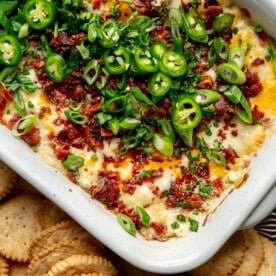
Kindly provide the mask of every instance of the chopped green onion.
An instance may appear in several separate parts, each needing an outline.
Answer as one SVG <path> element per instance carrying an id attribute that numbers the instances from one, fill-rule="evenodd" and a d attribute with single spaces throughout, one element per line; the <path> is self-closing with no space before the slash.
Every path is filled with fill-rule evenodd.
<path id="1" fill-rule="evenodd" d="M 64 113 L 65 115 L 68 119 L 69 120 L 73 123 L 79 125 L 83 125 L 88 122 L 88 120 L 87 116 L 86 116 L 82 114 L 78 111 L 74 110 L 65 110 Z"/>
<path id="2" fill-rule="evenodd" d="M 131 218 L 122 213 L 118 213 L 117 216 L 117 220 L 121 227 L 129 234 L 133 236 L 137 235 L 136 234 L 136 228 L 134 223 Z"/>
<path id="3" fill-rule="evenodd" d="M 67 159 L 63 162 L 63 166 L 67 169 L 69 170 L 76 171 L 83 166 L 84 162 L 85 161 L 83 157 L 74 155 L 68 155 Z"/>
<path id="4" fill-rule="evenodd" d="M 191 231 L 196 232 L 198 231 L 199 223 L 199 222 L 191 218 L 189 218 L 190 227 L 189 228 Z"/>
<path id="5" fill-rule="evenodd" d="M 144 208 L 140 207 L 141 206 L 136 206 L 136 210 L 140 218 L 141 223 L 146 227 L 149 227 L 150 225 L 150 220 L 151 220 L 149 215 Z"/>
<path id="6" fill-rule="evenodd" d="M 16 122 L 11 131 L 11 132 L 15 137 L 19 137 L 29 132 L 32 127 L 33 127 L 37 120 L 37 118 L 35 115 L 31 114 L 22 118 Z"/>
<path id="7" fill-rule="evenodd" d="M 236 84 L 238 85 L 242 84 L 246 82 L 246 77 L 244 73 L 240 68 L 235 65 L 227 63 L 223 63 L 218 66 L 217 71 L 221 78 L 225 80 L 227 82 L 232 84 Z"/>

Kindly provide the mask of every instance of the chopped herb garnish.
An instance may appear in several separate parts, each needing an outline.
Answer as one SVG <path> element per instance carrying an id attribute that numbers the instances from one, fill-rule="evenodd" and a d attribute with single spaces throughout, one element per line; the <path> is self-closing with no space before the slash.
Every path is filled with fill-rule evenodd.
<path id="1" fill-rule="evenodd" d="M 197 232 L 199 227 L 199 222 L 198 221 L 191 218 L 189 218 L 189 221 L 190 225 L 189 229 L 194 232 Z"/>
<path id="2" fill-rule="evenodd" d="M 176 221 L 171 224 L 171 228 L 174 230 L 180 228 L 180 224 Z"/>

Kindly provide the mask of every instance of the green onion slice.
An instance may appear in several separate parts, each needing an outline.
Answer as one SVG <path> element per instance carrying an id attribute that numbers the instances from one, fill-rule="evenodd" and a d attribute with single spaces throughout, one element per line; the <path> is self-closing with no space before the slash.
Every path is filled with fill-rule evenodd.
<path id="1" fill-rule="evenodd" d="M 15 137 L 19 137 L 29 132 L 30 130 L 34 125 L 37 120 L 37 118 L 35 115 L 31 114 L 24 117 L 17 121 L 15 125 L 13 127 L 11 131 L 11 132 Z"/>
<path id="2" fill-rule="evenodd" d="M 117 220 L 121 227 L 129 234 L 133 236 L 137 235 L 136 234 L 136 228 L 134 223 L 131 218 L 124 214 L 120 213 L 118 213 L 117 216 Z"/>

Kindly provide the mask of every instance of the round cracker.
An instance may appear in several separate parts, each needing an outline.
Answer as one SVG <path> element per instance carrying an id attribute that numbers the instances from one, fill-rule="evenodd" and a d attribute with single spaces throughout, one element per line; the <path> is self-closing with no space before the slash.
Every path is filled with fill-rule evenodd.
<path id="1" fill-rule="evenodd" d="M 55 265 L 59 261 L 64 259 L 74 254 L 93 255 L 101 255 L 102 253 L 99 248 L 94 245 L 93 244 L 78 240 L 68 240 L 66 241 L 62 241 L 40 252 L 35 258 L 31 260 L 28 271 L 28 275 L 43 275 L 47 273 L 53 265 Z"/>
<path id="2" fill-rule="evenodd" d="M 3 276 L 9 275 L 9 265 L 7 261 L 4 257 L 0 256 L 0 275 Z"/>
<path id="3" fill-rule="evenodd" d="M 0 162 L 0 176 L 1 174 L 0 181 L 0 200 L 2 200 L 11 190 L 16 182 L 18 177 L 17 174 L 1 161 Z"/>
<path id="4" fill-rule="evenodd" d="M 264 261 L 263 261 L 257 274 L 259 276 L 265 276 L 276 275 L 276 246 L 273 242 L 266 238 L 261 236 L 260 238 L 263 244 L 264 252 Z"/>
<path id="5" fill-rule="evenodd" d="M 113 276 L 117 275 L 117 271 L 111 262 L 104 258 L 99 256 L 83 255 L 73 255 L 57 263 L 48 271 L 47 276 L 65 276 L 78 275 L 92 273 L 99 273 L 108 276 Z"/>
<path id="6" fill-rule="evenodd" d="M 37 235 L 41 231 L 41 227 L 37 218 L 37 214 L 41 207 L 41 197 L 34 195 L 16 195 L 3 203 L 0 207 L 0 253 L 8 259 L 20 262 L 28 262 L 28 255 L 29 247 L 31 242 Z"/>
<path id="7" fill-rule="evenodd" d="M 260 266 L 264 259 L 264 253 L 263 244 L 260 236 L 257 232 L 257 231 L 252 228 L 252 229 L 243 230 L 242 233 L 245 239 L 246 247 L 246 249 L 243 262 L 241 264 L 238 269 L 237 269 L 233 275 L 238 276 L 245 276 L 243 275 L 252 276 L 257 275 Z"/>
<path id="8" fill-rule="evenodd" d="M 75 222 L 72 220 L 67 220 L 59 223 L 41 232 L 33 241 L 30 247 L 30 251 L 29 251 L 31 259 L 42 251 L 43 251 L 61 241 L 74 240 L 79 240 L 86 241 L 90 242 L 92 239 L 91 235 Z"/>
<path id="9" fill-rule="evenodd" d="M 67 214 L 59 208 L 59 207 L 49 200 L 45 198 L 44 198 L 40 209 L 38 219 L 41 226 L 43 230 L 51 227 L 62 221 L 66 220 L 69 218 Z"/>
<path id="10" fill-rule="evenodd" d="M 236 232 L 223 246 L 209 261 L 197 268 L 191 271 L 192 275 L 197 276 L 219 276 L 228 275 L 234 272 L 239 266 L 243 260 L 245 252 L 246 247 L 244 235 L 240 232 Z"/>

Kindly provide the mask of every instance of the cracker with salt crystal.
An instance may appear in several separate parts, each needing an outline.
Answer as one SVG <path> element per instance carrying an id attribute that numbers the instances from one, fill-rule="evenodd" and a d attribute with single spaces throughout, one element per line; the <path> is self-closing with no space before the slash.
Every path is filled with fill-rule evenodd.
<path id="1" fill-rule="evenodd" d="M 219 276 L 228 275 L 234 272 L 239 266 L 243 260 L 246 248 L 244 235 L 240 232 L 236 232 L 210 260 L 204 264 L 190 272 L 193 274 L 191 275 L 198 276 Z"/>
<path id="2" fill-rule="evenodd" d="M 48 271 L 47 276 L 69 276 L 85 274 L 92 273 L 99 273 L 99 275 L 114 276 L 118 275 L 116 269 L 111 262 L 104 258 L 99 256 L 83 255 L 73 255 L 57 263 Z M 96 274 L 91 274 L 94 275 Z"/>
<path id="3" fill-rule="evenodd" d="M 28 262 L 28 255 L 29 247 L 31 242 L 37 235 L 41 230 L 41 226 L 37 218 L 37 213 L 41 207 L 41 197 L 33 195 L 18 195 L 11 197 L 0 205 L 0 253 L 8 259 L 20 262 Z"/>

